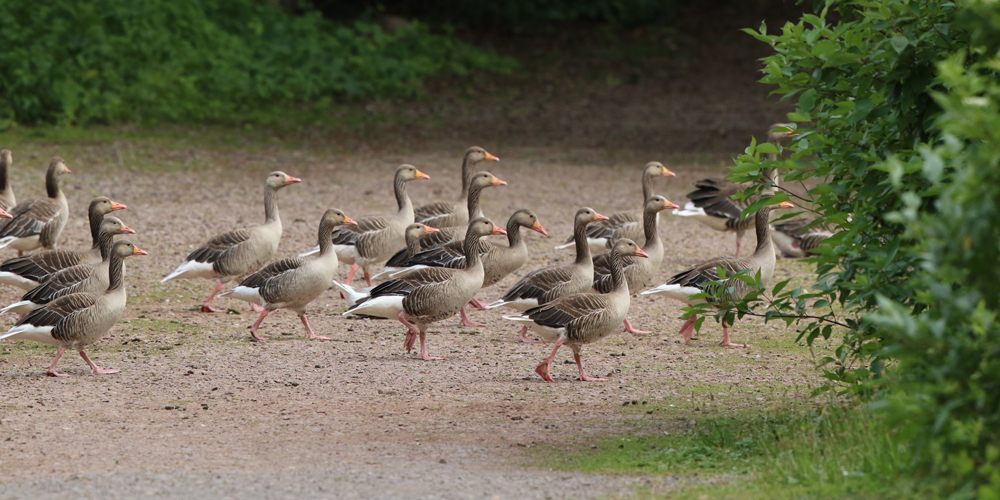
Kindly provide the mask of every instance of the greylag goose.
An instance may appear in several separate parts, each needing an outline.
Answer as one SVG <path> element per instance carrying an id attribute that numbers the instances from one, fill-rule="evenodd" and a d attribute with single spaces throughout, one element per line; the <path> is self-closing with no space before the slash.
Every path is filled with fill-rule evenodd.
<path id="1" fill-rule="evenodd" d="M 641 295 L 663 295 L 690 305 L 706 301 L 702 299 L 693 299 L 689 297 L 703 292 L 707 286 L 723 286 L 725 300 L 739 300 L 752 290 L 750 285 L 736 277 L 735 274 L 744 271 L 752 277 L 760 273 L 761 282 L 765 285 L 773 275 L 775 263 L 775 252 L 772 244 L 769 226 L 769 213 L 776 206 L 768 205 L 761 208 L 754 217 L 757 241 L 755 252 L 748 258 L 721 257 L 708 260 L 674 275 L 667 283 L 641 293 Z M 686 320 L 680 331 L 686 342 L 690 341 L 697 315 Z M 727 325 L 723 322 L 724 337 L 720 345 L 732 347 L 749 347 L 749 344 L 735 344 L 731 343 Z M 718 268 L 723 266 L 728 277 L 721 285 L 710 285 L 719 281 Z M 792 204 L 786 201 L 778 204 L 776 208 L 793 208 Z"/>
<path id="2" fill-rule="evenodd" d="M 485 217 L 480 207 L 481 190 L 489 187 L 506 185 L 506 182 L 485 171 L 481 171 L 473 175 L 469 181 L 467 211 L 472 214 L 472 219 Z M 451 243 L 460 249 L 463 243 L 467 224 L 460 226 L 443 228 L 438 232 L 420 239 L 421 251 L 427 250 Z"/>
<path id="3" fill-rule="evenodd" d="M 16 205 L 16 199 L 11 185 L 9 181 L 9 168 L 13 165 L 12 152 L 8 149 L 4 149 L 0 151 L 0 209 L 9 210 Z"/>
<path id="4" fill-rule="evenodd" d="M 594 293 L 582 293 L 565 296 L 540 306 L 528 310 L 518 316 L 505 316 L 506 319 L 524 324 L 546 340 L 555 344 L 551 354 L 538 364 L 535 371 L 546 381 L 554 382 L 551 376 L 551 367 L 557 351 L 564 343 L 571 346 L 581 381 L 602 381 L 607 379 L 588 376 L 582 365 L 580 354 L 582 345 L 598 341 L 619 329 L 628 312 L 630 304 L 630 295 L 623 269 L 623 257 L 646 257 L 645 252 L 630 239 L 621 239 L 616 242 L 610 253 L 612 291 L 606 294 Z"/>
<path id="5" fill-rule="evenodd" d="M 50 160 L 46 175 L 46 189 L 48 197 L 43 199 L 22 201 L 9 210 L 13 218 L 0 226 L 0 249 L 9 246 L 17 250 L 20 257 L 24 252 L 42 248 L 50 249 L 54 247 L 68 219 L 68 206 L 67 201 L 59 185 L 59 176 L 72 173 L 62 158 L 55 157 Z"/>
<path id="6" fill-rule="evenodd" d="M 489 153 L 480 147 L 475 146 L 468 149 L 463 160 L 461 174 L 461 195 L 456 203 L 438 202 L 420 206 L 415 211 L 415 221 L 436 228 L 453 227 L 457 226 L 466 227 L 471 217 L 475 218 L 467 209 L 467 197 L 469 193 L 469 181 L 474 166 L 483 161 L 499 161 L 499 158 Z"/>
<path id="7" fill-rule="evenodd" d="M 98 293 L 107 288 L 109 280 L 110 257 L 113 246 L 113 236 L 119 234 L 134 234 L 135 232 L 116 217 L 108 216 L 101 223 L 99 238 L 103 259 L 96 263 L 76 265 L 59 270 L 49 276 L 41 283 L 24 294 L 21 300 L 0 310 L 0 315 L 10 312 L 23 314 L 39 308 L 61 296 L 77 292 Z"/>
<path id="8" fill-rule="evenodd" d="M 527 248 L 521 236 L 520 227 L 526 227 L 547 236 L 547 233 L 538 221 L 536 215 L 530 210 L 520 209 L 509 218 L 506 229 L 508 240 L 508 246 L 480 240 L 476 250 L 483 262 L 484 272 L 483 288 L 491 286 L 522 266 L 527 260 Z M 459 269 L 465 267 L 465 253 L 463 248 L 453 243 L 452 243 L 416 254 L 409 260 L 407 269 L 394 273 L 391 277 L 398 277 L 413 270 L 428 267 L 443 267 Z M 463 307 L 461 314 L 460 326 L 482 327 L 487 325 L 470 321 Z M 485 309 L 474 297 L 471 303 L 474 307 Z"/>
<path id="9" fill-rule="evenodd" d="M 686 195 L 690 201 L 683 209 L 674 210 L 672 214 L 685 217 L 691 217 L 717 231 L 736 233 L 736 248 L 735 257 L 739 256 L 742 240 L 746 231 L 755 223 L 751 216 L 742 217 L 742 211 L 759 198 L 755 197 L 735 201 L 732 196 L 745 190 L 749 186 L 733 183 L 724 179 L 707 178 L 694 182 L 696 189 Z M 772 125 L 768 137 L 768 142 L 777 145 L 785 138 L 797 135 L 789 125 L 779 123 Z M 764 174 L 775 185 L 779 184 L 779 175 L 766 168 Z M 767 153 L 772 161 L 777 159 L 777 153 Z"/>
<path id="10" fill-rule="evenodd" d="M 407 262 L 412 256 L 421 252 L 421 239 L 428 235 L 432 234 L 440 230 L 420 223 L 414 223 L 407 227 L 404 235 L 406 246 L 403 250 L 399 251 L 390 258 L 382 271 L 372 277 L 375 280 L 383 280 L 389 278 L 391 274 L 407 268 Z"/>
<path id="11" fill-rule="evenodd" d="M 643 210 L 616 213 L 610 215 L 607 220 L 590 224 L 587 230 L 587 240 L 590 245 L 592 254 L 596 254 L 608 250 L 617 239 L 626 238 L 631 239 L 641 246 L 645 243 L 643 227 Z M 676 175 L 659 162 L 654 161 L 646 164 L 643 169 L 642 180 L 643 205 L 653 194 L 653 182 L 655 177 L 672 177 Z M 556 248 L 561 249 L 570 247 L 574 245 L 575 236 L 570 236 L 564 243 Z"/>
<path id="12" fill-rule="evenodd" d="M 212 307 L 211 303 L 224 284 L 238 277 L 247 275 L 263 267 L 276 252 L 282 235 L 282 226 L 277 203 L 277 193 L 282 187 L 301 182 L 301 179 L 277 171 L 268 174 L 265 183 L 264 198 L 265 224 L 248 229 L 240 229 L 220 234 L 209 240 L 206 245 L 193 251 L 177 269 L 163 279 L 161 283 L 177 278 L 200 278 L 213 279 L 217 281 L 216 287 L 209 297 L 202 302 L 201 312 L 220 312 L 224 310 Z M 251 303 L 251 310 L 258 311 L 259 307 Z"/>
<path id="13" fill-rule="evenodd" d="M 29 290 L 33 288 L 57 271 L 77 265 L 99 262 L 106 258 L 112 244 L 110 236 L 106 245 L 101 244 L 101 230 L 105 215 L 114 211 L 126 209 L 126 205 L 115 202 L 105 197 L 99 197 L 92 200 L 88 208 L 88 214 L 93 246 L 87 250 L 70 250 L 56 249 L 41 252 L 31 255 L 7 259 L 0 266 L 0 283 L 6 284 Z M 127 231 L 117 234 L 132 234 Z"/>
<path id="14" fill-rule="evenodd" d="M 776 248 L 780 251 L 783 257 L 790 258 L 801 258 L 811 254 L 815 254 L 824 241 L 835 233 L 824 226 L 805 227 L 811 223 L 804 219 L 791 219 L 773 225 L 772 237 Z"/>
<path id="15" fill-rule="evenodd" d="M 352 265 L 345 283 L 349 285 L 356 271 L 361 267 L 367 284 L 371 287 L 371 277 L 369 268 L 387 260 L 399 249 L 405 247 L 405 230 L 409 225 L 414 223 L 413 206 L 406 189 L 406 183 L 415 180 L 429 179 L 429 176 L 410 165 L 401 165 L 396 169 L 393 182 L 394 192 L 398 208 L 397 213 L 389 217 L 376 216 L 357 219 L 357 226 L 344 226 L 336 228 L 332 234 L 332 241 L 340 262 Z M 310 251 L 300 255 L 300 258 L 320 251 L 318 246 Z"/>
<path id="16" fill-rule="evenodd" d="M 338 209 L 329 209 L 323 215 L 319 224 L 318 237 L 320 252 L 317 258 L 303 261 L 299 258 L 286 258 L 272 263 L 243 280 L 233 291 L 220 294 L 264 306 L 261 314 L 251 327 L 252 337 L 259 341 L 269 339 L 258 334 L 258 328 L 269 313 L 279 309 L 288 309 L 296 312 L 307 331 L 307 339 L 329 340 L 329 337 L 316 335 L 305 315 L 306 307 L 330 287 L 330 283 L 334 280 L 338 265 L 338 258 L 333 248 L 331 235 L 334 228 L 341 225 L 354 225 L 358 224 Z"/>
<path id="17" fill-rule="evenodd" d="M 586 238 L 587 225 L 592 222 L 605 220 L 608 218 L 585 206 L 577 211 L 574 218 L 574 228 L 576 252 L 576 260 L 571 264 L 547 266 L 531 272 L 506 291 L 502 298 L 488 305 L 487 310 L 503 306 L 522 311 L 544 304 L 562 296 L 590 291 L 593 286 L 594 270 L 590 247 Z M 526 325 L 520 332 L 520 339 L 525 342 L 534 342 L 526 336 L 527 330 Z"/>
<path id="18" fill-rule="evenodd" d="M 0 339 L 9 338 L 33 341 L 57 346 L 56 356 L 47 369 L 47 375 L 57 377 L 68 375 L 56 371 L 56 366 L 66 349 L 76 349 L 94 374 L 116 373 L 121 370 L 100 368 L 86 355 L 84 348 L 102 338 L 120 318 L 126 306 L 127 295 L 124 286 L 124 273 L 122 265 L 125 258 L 132 255 L 148 255 L 126 239 L 116 243 L 111 253 L 110 280 L 106 289 L 98 293 L 73 293 L 59 298 L 25 316 Z"/>
<path id="19" fill-rule="evenodd" d="M 426 346 L 426 327 L 432 323 L 448 318 L 459 312 L 480 289 L 483 283 L 484 271 L 479 254 L 474 251 L 481 237 L 489 235 L 502 235 L 507 233 L 484 217 L 470 221 L 465 240 L 465 246 L 468 256 L 465 267 L 461 269 L 439 268 L 426 268 L 415 271 L 402 277 L 384 282 L 372 289 L 369 297 L 360 301 L 343 315 L 360 314 L 377 317 L 396 318 L 408 328 L 404 347 L 409 353 L 419 335 L 421 358 L 425 360 L 440 360 L 444 358 L 430 356 Z"/>
<path id="20" fill-rule="evenodd" d="M 669 208 L 677 208 L 677 205 L 660 196 L 653 195 L 647 200 L 643 212 L 643 222 L 645 242 L 642 248 L 647 258 L 625 258 L 623 266 L 629 293 L 637 293 L 647 286 L 659 268 L 662 261 L 664 251 L 662 243 L 659 237 L 657 225 L 659 212 Z M 614 288 L 612 276 L 612 258 L 607 251 L 594 257 L 595 276 L 594 281 L 594 289 L 600 293 L 610 293 Z M 627 316 L 624 321 L 625 332 L 635 334 L 646 334 L 652 332 L 634 329 Z"/>

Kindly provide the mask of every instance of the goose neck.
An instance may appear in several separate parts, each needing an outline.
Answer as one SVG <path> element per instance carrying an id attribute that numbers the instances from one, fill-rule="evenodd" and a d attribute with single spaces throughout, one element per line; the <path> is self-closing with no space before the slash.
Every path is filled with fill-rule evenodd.
<path id="1" fill-rule="evenodd" d="M 109 286 L 107 290 L 109 292 L 119 289 L 123 286 L 124 276 L 124 257 L 116 254 L 112 253 L 109 264 Z"/>
<path id="2" fill-rule="evenodd" d="M 101 246 L 101 226 L 103 223 L 104 215 L 96 211 L 91 211 L 89 214 L 89 222 L 92 239 L 92 250 Z M 104 252 L 102 248 L 102 259 Z"/>
<path id="3" fill-rule="evenodd" d="M 280 216 L 277 203 L 277 191 L 278 190 L 266 185 L 264 195 L 265 217 L 265 222 L 272 222 L 278 220 Z"/>
<path id="4" fill-rule="evenodd" d="M 406 187 L 406 181 L 397 175 L 394 179 L 394 194 L 397 202 L 398 210 L 398 215 L 412 223 L 414 218 L 414 211 L 412 203 L 408 195 Z"/>
<path id="5" fill-rule="evenodd" d="M 47 196 L 52 199 L 58 198 L 61 193 L 59 185 L 59 176 L 57 173 L 55 168 L 50 168 L 46 174 L 46 188 Z"/>
<path id="6" fill-rule="evenodd" d="M 574 235 L 576 254 L 576 263 L 580 263 L 591 262 L 591 255 L 587 233 L 587 222 L 576 222 L 574 229 Z"/>

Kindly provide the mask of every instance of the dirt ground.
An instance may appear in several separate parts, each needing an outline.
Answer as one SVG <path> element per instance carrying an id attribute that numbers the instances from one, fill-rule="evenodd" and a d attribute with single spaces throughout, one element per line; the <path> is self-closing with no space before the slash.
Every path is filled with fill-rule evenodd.
<path id="1" fill-rule="evenodd" d="M 242 303 L 219 299 L 236 314 L 201 314 L 195 307 L 213 286 L 208 281 L 158 283 L 188 252 L 216 233 L 262 222 L 261 181 L 277 168 L 304 180 L 279 192 L 285 231 L 279 252 L 289 256 L 314 246 L 318 218 L 327 207 L 339 207 L 354 218 L 392 211 L 391 173 L 398 164 L 412 163 L 432 177 L 409 185 L 416 204 L 457 198 L 461 154 L 475 143 L 502 158 L 488 169 L 510 184 L 483 194 L 484 212 L 501 226 L 516 208 L 534 209 L 551 236 L 525 235 L 533 256 L 523 270 L 477 296 L 491 302 L 529 269 L 573 258 L 570 252 L 552 250 L 570 231 L 572 213 L 583 204 L 608 214 L 641 206 L 640 171 L 646 160 L 663 160 L 678 176 L 658 183 L 656 192 L 682 205 L 694 179 L 722 173 L 727 160 L 786 111 L 757 83 L 755 58 L 766 55 L 745 36 L 729 34 L 701 49 L 697 22 L 681 30 L 679 49 L 671 57 L 642 57 L 633 84 L 607 78 L 555 79 L 541 86 L 559 67 L 477 83 L 481 99 L 444 92 L 418 104 L 380 103 L 368 105 L 372 114 L 405 115 L 405 119 L 343 131 L 315 128 L 292 133 L 169 128 L 147 140 L 50 141 L 23 136 L 14 140 L 15 168 L 11 174 L 19 197 L 41 196 L 40 165 L 53 153 L 64 156 L 75 175 L 64 179 L 73 214 L 63 244 L 75 248 L 88 244 L 83 212 L 90 197 L 103 194 L 130 207 L 117 215 L 139 232 L 131 239 L 151 255 L 128 260 L 129 307 L 122 322 L 89 352 L 98 365 L 122 369 L 121 374 L 96 376 L 76 356 L 66 355 L 59 367 L 73 376 L 57 380 L 43 375 L 54 349 L 24 342 L 0 344 L 0 498 L 133 498 L 137 497 L 296 498 L 618 498 L 648 492 L 667 495 L 690 480 L 667 475 L 615 476 L 565 472 L 567 458 L 606 436 L 683 431 L 707 418 L 812 404 L 806 396 L 819 379 L 808 351 L 794 345 L 795 331 L 749 319 L 732 328 L 734 342 L 752 342 L 750 350 L 717 347 L 722 331 L 711 321 L 689 346 L 679 342 L 681 305 L 661 298 L 632 298 L 631 320 L 654 334 L 638 337 L 622 333 L 583 349 L 583 360 L 591 374 L 608 376 L 608 382 L 580 383 L 568 349 L 558 357 L 552 385 L 532 373 L 551 346 L 519 343 L 515 328 L 494 311 L 470 313 L 488 328 L 457 328 L 457 317 L 435 325 L 428 336 L 430 352 L 449 359 L 428 363 L 402 351 L 404 329 L 395 321 L 342 319 L 343 302 L 332 292 L 315 301 L 308 315 L 316 331 L 335 340 L 307 342 L 296 316 L 284 310 L 268 317 L 261 330 L 273 340 L 252 343 L 247 327 L 255 318 Z M 734 236 L 709 231 L 693 221 L 664 216 L 659 230 L 667 248 L 659 280 L 705 257 L 732 252 Z M 807 274 L 804 264 L 780 260 L 775 279 Z M 19 294 L 6 288 L 0 300 L 15 301 Z M 545 94 L 524 97 L 529 88 L 545 89 Z"/>

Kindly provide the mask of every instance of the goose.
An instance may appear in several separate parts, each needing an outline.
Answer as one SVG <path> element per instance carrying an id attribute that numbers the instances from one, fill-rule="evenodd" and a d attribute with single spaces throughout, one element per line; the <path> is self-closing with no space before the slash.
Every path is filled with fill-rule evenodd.
<path id="1" fill-rule="evenodd" d="M 790 258 L 801 258 L 815 253 L 825 240 L 835 234 L 825 226 L 806 227 L 811 223 L 804 219 L 792 219 L 772 225 L 772 237 L 776 248 L 780 251 L 783 257 Z"/>
<path id="2" fill-rule="evenodd" d="M 607 220 L 590 224 L 587 230 L 587 240 L 594 255 L 609 249 L 615 240 L 622 238 L 629 238 L 641 246 L 646 242 L 642 224 L 643 218 L 643 210 L 616 213 L 609 216 Z M 643 169 L 642 180 L 643 204 L 653 193 L 653 182 L 655 177 L 675 177 L 674 173 L 665 167 L 659 162 L 654 161 L 646 164 Z M 570 236 L 563 244 L 556 247 L 556 249 L 562 249 L 574 246 L 575 236 Z"/>
<path id="3" fill-rule="evenodd" d="M 11 185 L 9 181 L 9 168 L 13 165 L 12 152 L 8 149 L 2 149 L 0 152 L 0 209 L 3 209 L 4 211 L 12 209 L 16 204 L 16 199 Z"/>
<path id="4" fill-rule="evenodd" d="M 503 245 L 481 240 L 476 250 L 483 262 L 484 270 L 484 280 L 482 288 L 491 286 L 521 267 L 527 260 L 527 248 L 521 236 L 520 227 L 526 227 L 547 236 L 546 231 L 541 225 L 532 211 L 525 209 L 520 209 L 509 218 L 506 229 L 509 244 Z M 446 245 L 416 254 L 409 260 L 410 267 L 392 274 L 393 278 L 402 276 L 411 271 L 427 267 L 444 267 L 457 269 L 465 267 L 465 253 L 463 248 L 451 243 Z M 461 318 L 460 326 L 482 327 L 487 325 L 470 321 L 464 308 L 460 311 Z M 469 304 L 481 309 L 486 308 L 474 298 Z"/>
<path id="5" fill-rule="evenodd" d="M 386 264 L 382 271 L 372 277 L 373 280 L 383 280 L 389 278 L 391 274 L 402 270 L 407 269 L 406 262 L 414 255 L 421 252 L 420 240 L 426 236 L 435 233 L 440 230 L 420 223 L 415 223 L 407 226 L 404 236 L 406 247 L 392 256 Z"/>
<path id="6" fill-rule="evenodd" d="M 81 264 L 61 269 L 50 275 L 41 283 L 24 294 L 21 300 L 0 310 L 0 315 L 10 312 L 24 314 L 39 308 L 61 296 L 79 292 L 98 293 L 106 289 L 109 281 L 110 256 L 113 246 L 113 236 L 119 234 L 136 234 L 133 230 L 116 217 L 106 216 L 102 222 L 100 233 L 101 254 L 105 257 L 97 263 Z"/>
<path id="7" fill-rule="evenodd" d="M 481 237 L 489 235 L 504 235 L 505 231 L 486 218 L 477 218 L 470 222 L 465 236 L 465 248 L 468 256 L 465 267 L 461 269 L 439 268 L 426 268 L 415 271 L 399 278 L 383 282 L 371 290 L 370 296 L 348 309 L 343 315 L 356 314 L 398 319 L 407 329 L 407 336 L 403 346 L 409 352 L 418 336 L 420 340 L 420 357 L 425 360 L 443 360 L 444 358 L 429 356 L 426 344 L 426 327 L 432 323 L 448 318 L 459 312 L 480 289 L 483 283 L 484 273 L 482 261 L 475 249 Z"/>
<path id="8" fill-rule="evenodd" d="M 126 305 L 127 296 L 124 286 L 123 261 L 127 256 L 148 254 L 127 240 L 120 240 L 112 249 L 110 260 L 110 280 L 106 289 L 97 293 L 76 293 L 63 296 L 28 314 L 6 333 L 0 335 L 0 339 L 9 338 L 33 341 L 57 346 L 56 356 L 47 369 L 47 374 L 56 378 L 68 375 L 56 371 L 56 366 L 66 349 L 76 349 L 95 375 L 116 373 L 121 370 L 100 368 L 86 355 L 84 348 L 101 339 L 121 317 Z"/>
<path id="9" fill-rule="evenodd" d="M 732 196 L 745 190 L 749 186 L 741 184 L 736 184 L 724 179 L 707 178 L 694 182 L 696 189 L 686 195 L 690 201 L 681 209 L 673 210 L 674 216 L 691 217 L 717 231 L 736 233 L 736 249 L 735 256 L 739 257 L 742 240 L 746 232 L 754 223 L 754 219 L 748 216 L 742 218 L 742 211 L 760 198 L 754 197 L 735 201 Z M 779 123 L 771 125 L 768 142 L 776 145 L 785 138 L 798 135 L 789 125 Z M 777 186 L 780 180 L 778 174 L 768 168 L 763 171 L 765 176 L 771 183 Z M 775 162 L 778 158 L 776 153 L 767 153 L 768 158 Z"/>
<path id="10" fill-rule="evenodd" d="M 624 258 L 623 270 L 628 287 L 629 293 L 637 293 L 647 286 L 659 268 L 662 261 L 664 251 L 662 243 L 659 237 L 657 225 L 659 212 L 669 208 L 677 208 L 677 205 L 663 197 L 654 195 L 647 200 L 643 210 L 644 244 L 642 248 L 647 258 Z M 610 293 L 614 287 L 611 273 L 612 267 L 612 258 L 607 251 L 594 257 L 595 276 L 594 281 L 594 290 L 600 293 Z M 634 329 L 627 316 L 624 321 L 625 332 L 635 334 L 647 334 L 652 332 Z"/>
<path id="11" fill-rule="evenodd" d="M 474 145 L 467 150 L 462 163 L 461 178 L 462 185 L 460 196 L 456 203 L 438 202 L 424 205 L 415 209 L 415 221 L 435 228 L 454 227 L 466 227 L 470 219 L 475 218 L 467 209 L 467 199 L 469 192 L 470 173 L 474 172 L 473 167 L 483 161 L 497 162 L 499 158 L 491 154 L 482 148 Z"/>
<path id="12" fill-rule="evenodd" d="M 675 275 L 663 285 L 641 292 L 641 295 L 662 295 L 688 304 L 703 303 L 706 299 L 691 299 L 691 296 L 701 293 L 709 286 L 715 287 L 722 286 L 727 300 L 739 300 L 752 290 L 750 285 L 733 275 L 744 270 L 749 276 L 755 276 L 760 273 L 761 284 L 765 285 L 773 275 L 776 259 L 769 228 L 769 214 L 775 205 L 765 205 L 754 216 L 757 241 L 755 252 L 749 258 L 719 257 L 705 261 Z M 690 341 L 697 315 L 686 320 L 680 331 L 686 342 Z M 730 340 L 727 324 L 723 322 L 724 337 L 720 345 L 731 347 L 749 347 L 749 344 L 733 344 Z M 711 285 L 719 280 L 718 270 L 720 266 L 724 268 L 728 277 L 721 285 Z M 779 208 L 794 208 L 791 203 L 785 201 L 775 206 Z"/>
<path id="13" fill-rule="evenodd" d="M 115 211 L 127 209 L 126 205 L 111 200 L 105 197 L 98 197 L 92 200 L 88 208 L 88 214 L 93 246 L 87 250 L 72 250 L 54 249 L 26 256 L 10 258 L 0 263 L 0 283 L 30 290 L 59 270 L 77 265 L 98 262 L 106 258 L 113 244 L 109 235 L 106 246 L 101 243 L 101 228 L 105 215 Z M 131 234 L 130 230 L 115 234 Z"/>
<path id="14" fill-rule="evenodd" d="M 594 271 L 590 248 L 586 238 L 587 224 L 608 219 L 587 206 L 576 211 L 574 219 L 574 228 L 576 252 L 576 260 L 571 264 L 547 266 L 531 272 L 506 291 L 502 298 L 488 305 L 487 310 L 503 306 L 522 311 L 544 304 L 562 296 L 590 291 L 593 286 Z M 527 330 L 526 325 L 519 333 L 522 342 L 535 342 L 526 336 Z"/>
<path id="15" fill-rule="evenodd" d="M 200 278 L 213 279 L 217 281 L 214 291 L 202 302 L 201 311 L 208 313 L 225 311 L 211 306 L 212 301 L 225 283 L 238 277 L 247 275 L 261 268 L 276 253 L 282 234 L 282 226 L 277 203 L 277 193 L 282 187 L 301 182 L 300 179 L 279 171 L 269 173 L 265 181 L 264 200 L 265 224 L 248 229 L 239 229 L 218 235 L 209 240 L 205 245 L 195 250 L 170 274 L 161 280 L 161 284 L 176 278 Z M 251 310 L 258 311 L 259 307 L 251 303 Z"/>
<path id="16" fill-rule="evenodd" d="M 558 349 L 565 343 L 573 350 L 581 381 L 603 381 L 607 379 L 588 376 L 582 364 L 580 353 L 582 345 L 595 342 L 618 330 L 627 315 L 630 305 L 630 295 L 623 269 L 623 257 L 648 257 L 631 239 L 621 239 L 616 242 L 611 251 L 610 264 L 612 291 L 606 294 L 594 293 L 581 293 L 564 296 L 540 306 L 526 310 L 521 316 L 504 316 L 505 319 L 524 324 L 547 341 L 555 343 L 552 353 L 537 365 L 535 370 L 545 381 L 554 382 L 551 376 L 551 367 Z"/>
<path id="17" fill-rule="evenodd" d="M 43 248 L 50 249 L 54 247 L 68 219 L 68 206 L 66 198 L 59 186 L 59 176 L 72 173 L 61 157 L 53 157 L 50 161 L 46 175 L 46 189 L 48 197 L 43 199 L 22 201 L 9 210 L 12 218 L 0 227 L 0 249 L 9 246 L 18 251 L 18 256 L 22 256 L 23 252 Z"/>
<path id="18" fill-rule="evenodd" d="M 413 207 L 406 190 L 406 182 L 431 178 L 413 166 L 404 164 L 396 169 L 393 182 L 394 192 L 398 208 L 397 213 L 391 216 L 375 216 L 358 219 L 356 226 L 345 226 L 336 228 L 332 234 L 332 241 L 340 262 L 352 265 L 345 283 L 349 285 L 358 269 L 363 269 L 366 282 L 371 287 L 371 277 L 369 268 L 387 260 L 400 248 L 405 247 L 405 229 L 414 222 Z M 308 252 L 300 254 L 300 258 L 319 252 L 318 246 Z"/>
<path id="19" fill-rule="evenodd" d="M 333 248 L 331 235 L 334 228 L 341 225 L 354 225 L 358 224 L 338 209 L 329 209 L 322 215 L 318 232 L 319 256 L 314 259 L 288 258 L 276 261 L 244 279 L 240 284 L 231 291 L 220 295 L 255 303 L 263 307 L 263 311 L 251 327 L 251 334 L 254 339 L 260 341 L 269 339 L 258 334 L 258 328 L 268 314 L 278 309 L 288 309 L 296 312 L 307 331 L 307 339 L 329 340 L 329 337 L 316 335 L 305 315 L 305 308 L 330 287 L 330 283 L 334 280 L 338 265 L 338 258 Z"/>

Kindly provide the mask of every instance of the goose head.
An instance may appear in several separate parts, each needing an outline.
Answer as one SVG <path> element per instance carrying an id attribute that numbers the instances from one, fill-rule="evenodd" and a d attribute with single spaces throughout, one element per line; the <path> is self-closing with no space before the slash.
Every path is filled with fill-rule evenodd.
<path id="1" fill-rule="evenodd" d="M 492 186 L 502 186 L 507 184 L 506 182 L 485 171 L 481 171 L 473 175 L 470 182 L 470 188 L 476 188 L 480 189 Z"/>
<path id="2" fill-rule="evenodd" d="M 116 217 L 110 216 L 106 216 L 102 222 L 100 228 L 100 232 L 104 234 L 120 235 L 121 234 L 135 234 L 136 231 L 124 224 L 121 220 Z"/>
<path id="3" fill-rule="evenodd" d="M 285 186 L 301 182 L 301 179 L 289 175 L 280 171 L 276 171 L 269 174 L 266 180 L 266 186 L 272 189 L 279 189 Z"/>
<path id="4" fill-rule="evenodd" d="M 644 210 L 647 211 L 658 212 L 667 209 L 675 209 L 679 207 L 662 196 L 655 195 L 648 198 L 644 206 Z"/>
<path id="5" fill-rule="evenodd" d="M 321 224 L 330 227 L 334 227 L 342 225 L 357 226 L 357 222 L 353 220 L 342 211 L 336 208 L 332 208 L 325 211 L 321 219 Z"/>
<path id="6" fill-rule="evenodd" d="M 661 176 L 672 177 L 677 175 L 665 167 L 661 162 L 653 161 L 646 164 L 644 168 L 644 176 Z"/>
<path id="7" fill-rule="evenodd" d="M 626 238 L 624 238 L 617 241 L 611 250 L 619 255 L 624 256 L 647 258 L 650 256 L 637 246 L 635 242 Z"/>
<path id="8" fill-rule="evenodd" d="M 470 222 L 468 229 L 467 234 L 474 234 L 478 236 L 499 235 L 504 235 L 508 234 L 505 230 L 496 225 L 490 220 L 486 218 L 477 218 Z"/>
<path id="9" fill-rule="evenodd" d="M 122 239 L 116 242 L 112 250 L 113 254 L 122 258 L 130 256 L 148 255 L 147 252 L 134 245 L 131 241 Z"/>
<path id="10" fill-rule="evenodd" d="M 481 147 L 474 146 L 467 149 L 466 156 L 467 162 L 474 164 L 484 161 L 499 161 L 498 157 L 491 154 Z"/>
<path id="11" fill-rule="evenodd" d="M 105 215 L 114 211 L 123 210 L 127 208 L 127 206 L 123 204 L 115 202 L 106 197 L 98 197 L 93 199 L 90 203 L 88 210 L 89 213 L 94 213 L 102 215 Z"/>
<path id="12" fill-rule="evenodd" d="M 511 219 L 522 227 L 529 228 L 544 235 L 548 234 L 537 219 L 537 217 L 531 210 L 521 209 L 514 213 Z"/>
<path id="13" fill-rule="evenodd" d="M 72 172 L 66 165 L 64 160 L 60 157 L 53 157 L 50 161 L 49 165 L 48 170 L 56 175 L 71 174 Z"/>
<path id="14" fill-rule="evenodd" d="M 427 234 L 429 234 L 440 231 L 438 229 L 418 223 L 415 223 L 408 226 L 405 231 L 405 237 L 407 241 L 418 239 Z"/>
<path id="15" fill-rule="evenodd" d="M 600 214 L 591 208 L 587 207 L 583 207 L 578 210 L 575 216 L 575 223 L 581 223 L 585 224 L 599 221 L 608 220 L 608 217 Z"/>
<path id="16" fill-rule="evenodd" d="M 412 165 L 405 164 L 397 167 L 395 174 L 395 178 L 404 182 L 408 182 L 414 180 L 425 180 L 430 178 L 428 175 L 420 171 Z"/>

